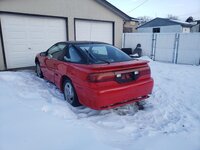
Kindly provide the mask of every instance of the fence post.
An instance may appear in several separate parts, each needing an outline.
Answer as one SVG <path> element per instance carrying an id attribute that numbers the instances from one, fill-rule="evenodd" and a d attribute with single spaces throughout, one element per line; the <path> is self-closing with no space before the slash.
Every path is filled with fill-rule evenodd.
<path id="1" fill-rule="evenodd" d="M 179 45 L 180 35 L 181 34 L 177 33 L 175 35 L 174 48 L 172 62 L 175 64 L 177 64 L 178 55 Z"/>
<path id="2" fill-rule="evenodd" d="M 125 34 L 127 33 L 123 33 L 122 40 L 122 48 L 125 48 L 125 42 L 126 38 L 125 40 Z"/>
<path id="3" fill-rule="evenodd" d="M 156 44 L 157 38 L 157 34 L 154 34 L 153 32 L 152 37 L 152 44 L 151 55 L 151 59 L 155 60 Z"/>
<path id="4" fill-rule="evenodd" d="M 175 33 L 174 41 L 173 54 L 172 59 L 172 63 L 175 63 L 176 58 L 176 54 L 177 48 L 176 49 L 177 45 L 177 33 Z"/>

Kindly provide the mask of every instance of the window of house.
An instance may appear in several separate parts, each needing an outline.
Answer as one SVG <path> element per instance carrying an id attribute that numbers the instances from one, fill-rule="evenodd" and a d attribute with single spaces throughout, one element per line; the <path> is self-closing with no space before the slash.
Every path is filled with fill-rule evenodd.
<path id="1" fill-rule="evenodd" d="M 160 28 L 153 28 L 153 33 L 160 33 Z"/>

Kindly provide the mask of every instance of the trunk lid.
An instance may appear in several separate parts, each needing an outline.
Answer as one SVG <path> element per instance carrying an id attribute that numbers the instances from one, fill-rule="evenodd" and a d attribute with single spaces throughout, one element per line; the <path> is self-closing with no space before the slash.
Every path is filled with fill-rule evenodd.
<path id="1" fill-rule="evenodd" d="M 96 72 L 100 72 L 115 71 L 119 71 L 131 69 L 135 69 L 148 67 L 148 62 L 150 61 L 140 60 L 134 60 L 132 61 L 122 62 L 107 64 L 98 64 L 88 65 L 88 67 L 92 70 Z"/>

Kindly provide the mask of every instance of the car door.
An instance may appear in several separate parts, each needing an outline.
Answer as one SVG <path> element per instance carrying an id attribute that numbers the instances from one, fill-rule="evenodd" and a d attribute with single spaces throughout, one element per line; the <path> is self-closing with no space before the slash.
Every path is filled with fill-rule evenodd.
<path id="1" fill-rule="evenodd" d="M 55 74 L 57 66 L 57 65 L 59 62 L 58 58 L 59 60 L 59 58 L 62 54 L 67 44 L 65 43 L 60 43 L 53 45 L 47 52 L 47 56 L 44 61 L 46 68 L 45 77 L 49 80 L 54 83 L 55 81 Z"/>

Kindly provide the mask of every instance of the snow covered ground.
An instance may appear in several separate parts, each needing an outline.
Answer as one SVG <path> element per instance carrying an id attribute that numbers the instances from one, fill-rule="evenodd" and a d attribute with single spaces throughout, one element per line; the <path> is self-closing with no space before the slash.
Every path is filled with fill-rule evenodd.
<path id="1" fill-rule="evenodd" d="M 63 94 L 52 84 L 44 80 L 37 77 L 33 71 L 4 72 L 0 72 L 0 150 L 86 150 L 150 150 L 200 150 L 200 66 L 176 65 L 150 61 L 150 65 L 152 70 L 152 75 L 155 81 L 155 85 L 153 93 L 145 105 L 145 110 L 138 111 L 134 104 L 115 109 L 103 111 L 96 111 L 85 107 L 73 108 L 64 101 Z"/>

